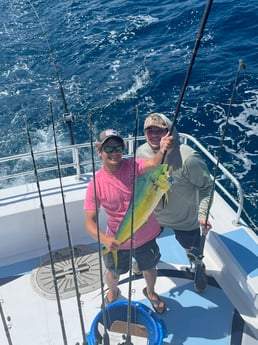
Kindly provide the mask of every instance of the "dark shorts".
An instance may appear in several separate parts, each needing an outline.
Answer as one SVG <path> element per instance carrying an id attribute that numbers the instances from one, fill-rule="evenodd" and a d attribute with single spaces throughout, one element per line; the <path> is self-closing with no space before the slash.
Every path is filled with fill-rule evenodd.
<path id="1" fill-rule="evenodd" d="M 200 229 L 198 228 L 190 231 L 174 230 L 175 236 L 177 240 L 181 245 L 184 249 L 189 249 L 193 247 L 195 248 L 199 248 L 200 246 L 200 238 L 201 240 Z"/>
<path id="2" fill-rule="evenodd" d="M 132 256 L 133 256 L 137 263 L 140 271 L 143 271 L 151 269 L 159 262 L 161 256 L 158 245 L 154 239 L 139 247 L 133 250 Z M 119 275 L 128 272 L 129 268 L 130 250 L 120 250 L 117 252 L 118 256 L 118 265 L 116 270 L 114 264 L 113 254 L 110 252 L 106 254 L 103 258 L 105 265 L 108 270 L 113 272 Z"/>

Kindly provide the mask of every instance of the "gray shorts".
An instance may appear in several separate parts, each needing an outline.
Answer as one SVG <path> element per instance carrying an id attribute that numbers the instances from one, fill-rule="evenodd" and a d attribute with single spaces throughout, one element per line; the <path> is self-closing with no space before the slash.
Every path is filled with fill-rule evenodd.
<path id="1" fill-rule="evenodd" d="M 139 247 L 133 250 L 132 256 L 133 256 L 137 263 L 140 271 L 143 271 L 151 269 L 156 266 L 159 261 L 161 256 L 158 245 L 154 239 Z M 120 250 L 117 252 L 118 256 L 118 265 L 116 270 L 114 266 L 114 261 L 113 254 L 110 252 L 104 255 L 103 259 L 107 270 L 114 272 L 118 275 L 126 273 L 129 269 L 130 250 Z"/>

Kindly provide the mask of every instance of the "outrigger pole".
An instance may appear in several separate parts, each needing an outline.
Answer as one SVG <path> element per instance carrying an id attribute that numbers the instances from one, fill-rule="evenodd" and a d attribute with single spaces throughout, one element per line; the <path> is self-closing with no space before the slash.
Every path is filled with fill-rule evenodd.
<path id="1" fill-rule="evenodd" d="M 47 44 L 51 60 L 55 71 L 58 84 L 63 104 L 64 112 L 63 117 L 63 121 L 67 124 L 70 138 L 70 142 L 73 146 L 75 143 L 72 128 L 72 121 L 73 123 L 75 118 L 74 115 L 70 112 L 69 112 L 65 96 L 60 77 L 56 63 L 54 54 L 50 45 L 48 37 L 46 31 L 44 27 L 37 11 L 31 1 L 29 0 L 28 1 L 35 14 L 38 19 L 42 32 Z"/>
<path id="2" fill-rule="evenodd" d="M 199 48 L 200 44 L 203 34 L 207 20 L 209 15 L 213 0 L 207 0 L 206 5 L 201 22 L 197 35 L 191 59 L 185 77 L 184 82 L 182 87 L 177 105 L 173 119 L 170 131 L 169 133 L 172 134 L 179 112 L 184 95 L 190 76 L 197 52 Z M 167 153 L 167 151 L 165 151 L 163 155 L 162 162 L 163 164 Z"/>

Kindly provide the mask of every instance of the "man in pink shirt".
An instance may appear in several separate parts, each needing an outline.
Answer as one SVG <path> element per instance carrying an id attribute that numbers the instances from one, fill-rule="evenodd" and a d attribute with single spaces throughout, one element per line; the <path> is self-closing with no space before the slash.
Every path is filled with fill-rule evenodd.
<path id="1" fill-rule="evenodd" d="M 129 271 L 129 264 L 131 241 L 129 240 L 122 244 L 114 238 L 127 211 L 133 191 L 134 165 L 134 159 L 123 159 L 122 156 L 125 146 L 125 142 L 118 132 L 111 129 L 100 132 L 99 140 L 96 145 L 97 151 L 102 160 L 103 166 L 95 175 L 95 186 L 93 179 L 90 181 L 87 191 L 84 206 L 86 217 L 85 226 L 87 231 L 93 238 L 98 239 L 98 229 L 96 221 L 95 187 L 96 186 L 97 207 L 103 207 L 107 215 L 107 227 L 106 231 L 99 229 L 100 242 L 110 251 L 117 251 L 118 257 L 118 266 L 115 268 L 113 256 L 110 252 L 104 256 L 104 262 L 107 269 L 105 277 L 105 281 L 109 289 L 105 299 L 106 304 L 114 302 L 117 298 L 119 294 L 118 284 L 120 275 Z M 143 273 L 146 283 L 146 288 L 142 291 L 151 302 L 155 310 L 159 313 L 165 312 L 165 305 L 154 289 L 157 275 L 156 270 L 156 265 L 160 258 L 159 248 L 154 239 L 160 234 L 160 227 L 152 213 L 146 224 L 139 229 L 133 238 L 133 256 L 137 263 L 139 268 Z M 136 172 L 137 176 L 142 175 L 160 164 L 165 151 L 171 152 L 173 145 L 173 138 L 168 133 L 161 139 L 160 150 L 151 159 L 136 159 Z"/>

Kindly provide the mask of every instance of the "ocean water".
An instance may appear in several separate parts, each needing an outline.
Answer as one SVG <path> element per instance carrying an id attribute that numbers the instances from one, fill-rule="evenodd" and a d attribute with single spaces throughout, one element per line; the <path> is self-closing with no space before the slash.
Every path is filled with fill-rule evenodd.
<path id="1" fill-rule="evenodd" d="M 33 138 L 34 150 L 53 148 L 53 138 L 50 109 L 50 101 L 53 106 L 59 147 L 70 143 L 67 127 L 62 120 L 64 109 L 55 71 L 50 55 L 47 40 L 54 56 L 68 108 L 76 117 L 73 127 L 75 143 L 89 141 L 88 115 L 92 114 L 92 125 L 95 136 L 101 130 L 108 127 L 117 128 L 123 135 L 134 132 L 137 108 L 140 121 L 138 133 L 143 134 L 142 128 L 145 116 L 154 111 L 162 112 L 173 119 L 185 76 L 192 56 L 206 2 L 199 0 L 140 0 L 136 1 L 108 0 L 61 0 L 50 1 L 44 0 L 0 0 L 1 21 L 0 28 L 1 53 L 0 58 L 0 127 L 1 157 L 29 151 L 25 126 L 25 116 Z M 226 1 L 214 0 L 179 111 L 176 123 L 177 130 L 195 135 L 212 153 L 221 154 L 221 162 L 232 172 L 242 185 L 245 197 L 245 208 L 257 226 L 258 220 L 257 204 L 258 200 L 258 168 L 258 23 L 257 0 L 232 0 Z M 224 144 L 221 150 L 221 138 L 228 113 L 230 114 Z M 244 62 L 246 68 L 239 71 L 240 61 Z M 39 16 L 34 12 L 33 5 Z"/>

